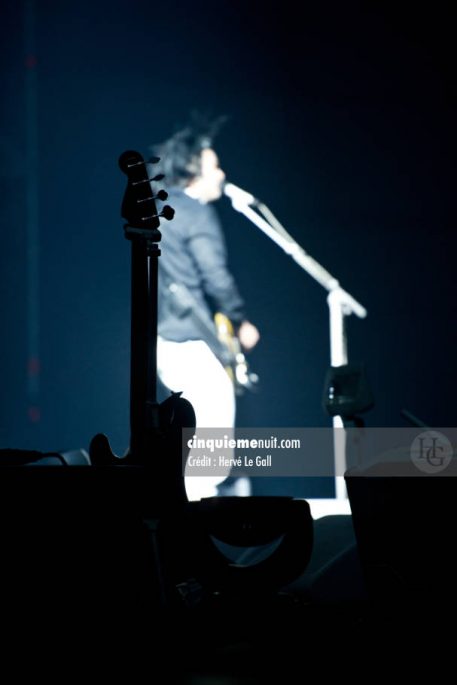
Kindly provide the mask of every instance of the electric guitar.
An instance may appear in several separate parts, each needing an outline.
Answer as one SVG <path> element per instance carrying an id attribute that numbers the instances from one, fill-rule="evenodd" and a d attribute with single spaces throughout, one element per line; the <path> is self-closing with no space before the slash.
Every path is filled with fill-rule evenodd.
<path id="1" fill-rule="evenodd" d="M 162 189 L 155 195 L 150 182 L 162 180 L 163 174 L 149 178 L 148 166 L 137 151 L 127 151 L 120 156 L 119 165 L 127 177 L 128 181 L 122 204 L 121 215 L 127 222 L 124 226 L 124 234 L 131 244 L 132 265 L 131 274 L 131 368 L 130 407 L 130 443 L 128 451 L 122 458 L 112 453 L 107 436 L 99 434 L 93 438 L 89 450 L 92 463 L 98 465 L 124 464 L 144 467 L 148 479 L 152 484 L 151 498 L 156 501 L 158 511 L 175 506 L 178 501 L 187 502 L 182 469 L 182 427 L 195 428 L 195 414 L 191 404 L 176 392 L 159 405 L 156 399 L 157 383 L 157 315 L 159 243 L 161 239 L 160 218 L 172 219 L 175 211 L 166 204 L 158 214 L 155 200 L 166 201 L 167 193 Z"/>

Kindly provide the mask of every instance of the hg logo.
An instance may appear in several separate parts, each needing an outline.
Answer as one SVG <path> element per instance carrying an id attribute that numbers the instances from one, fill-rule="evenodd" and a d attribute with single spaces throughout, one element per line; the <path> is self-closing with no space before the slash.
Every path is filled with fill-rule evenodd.
<path id="1" fill-rule="evenodd" d="M 410 452 L 412 461 L 421 471 L 431 474 L 443 471 L 449 464 L 453 456 L 453 449 L 451 444 L 447 437 L 441 433 L 436 431 L 427 431 L 418 435 L 414 440 L 411 446 Z"/>

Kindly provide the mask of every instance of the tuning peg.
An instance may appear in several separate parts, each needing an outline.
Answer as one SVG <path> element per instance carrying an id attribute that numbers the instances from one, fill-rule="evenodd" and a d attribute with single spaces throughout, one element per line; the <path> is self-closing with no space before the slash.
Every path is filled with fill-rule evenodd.
<path id="1" fill-rule="evenodd" d="M 136 151 L 132 150 L 128 150 L 121 154 L 118 162 L 120 167 L 123 172 L 127 174 L 130 167 L 144 164 L 144 161 L 141 155 Z"/>
<path id="2" fill-rule="evenodd" d="M 161 201 L 165 201 L 168 197 L 168 193 L 163 190 L 161 190 L 154 196 L 136 200 L 137 204 L 155 200 L 158 199 Z"/>
<path id="3" fill-rule="evenodd" d="M 171 207 L 169 205 L 165 205 L 162 210 L 162 211 L 158 216 L 165 218 L 167 220 L 172 220 L 175 214 L 175 210 Z"/>
<path id="4" fill-rule="evenodd" d="M 167 220 L 172 220 L 175 214 L 175 210 L 171 207 L 169 205 L 165 205 L 163 208 L 162 212 L 158 214 L 148 215 L 150 216 L 141 217 L 141 221 L 144 222 L 149 221 L 156 218 L 161 217 Z"/>
<path id="5" fill-rule="evenodd" d="M 127 163 L 126 166 L 128 168 L 132 168 L 138 166 L 145 166 L 145 164 L 146 164 L 144 160 L 140 160 L 142 161 L 137 161 L 133 163 Z"/>
<path id="6" fill-rule="evenodd" d="M 140 181 L 132 182 L 132 186 L 136 186 L 142 184 L 161 180 L 165 177 L 164 174 L 160 174 L 151 178 L 147 178 Z M 136 166 L 134 165 L 133 165 L 131 166 Z"/>

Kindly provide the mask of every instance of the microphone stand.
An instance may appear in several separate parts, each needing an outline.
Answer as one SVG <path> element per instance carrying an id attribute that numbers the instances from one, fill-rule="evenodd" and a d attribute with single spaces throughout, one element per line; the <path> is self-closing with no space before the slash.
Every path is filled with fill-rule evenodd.
<path id="1" fill-rule="evenodd" d="M 298 244 L 280 223 L 266 205 L 258 201 L 254 203 L 257 210 L 263 214 L 265 218 L 259 215 L 249 204 L 233 197 L 231 199 L 233 208 L 243 214 L 279 246 L 303 269 L 323 287 L 328 291 L 327 302 L 329 307 L 330 351 L 331 367 L 345 366 L 348 362 L 348 355 L 345 317 L 354 314 L 360 318 L 365 318 L 368 311 L 346 291 L 340 285 L 337 279 L 333 276 Z M 344 430 L 334 430 L 335 495 L 337 499 L 347 499 L 347 493 L 343 475 L 346 469 L 346 434 Z M 333 429 L 344 428 L 343 416 L 333 416 Z"/>

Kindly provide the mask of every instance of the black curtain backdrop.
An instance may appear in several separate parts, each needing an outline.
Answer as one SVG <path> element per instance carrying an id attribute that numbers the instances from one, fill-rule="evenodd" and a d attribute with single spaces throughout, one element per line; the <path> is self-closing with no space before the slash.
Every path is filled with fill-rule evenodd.
<path id="1" fill-rule="evenodd" d="M 439 3 L 424 9 L 340 3 L 297 6 L 287 2 L 155 2 L 140 0 L 101 2 L 36 2 L 4 2 L 0 29 L 1 59 L 0 210 L 3 244 L 1 262 L 0 446 L 42 449 L 86 448 L 95 432 L 106 432 L 119 453 L 128 444 L 130 290 L 130 247 L 124 239 L 120 211 L 125 179 L 116 165 L 119 154 L 129 147 L 147 153 L 147 146 L 168 136 L 195 108 L 230 117 L 216 146 L 228 179 L 252 192 L 267 204 L 307 252 L 323 264 L 369 310 L 367 320 L 348 320 L 349 359 L 365 362 L 377 404 L 365 417 L 371 426 L 406 426 L 400 412 L 405 407 L 431 426 L 455 426 L 455 203 L 451 193 L 454 169 L 455 92 L 450 70 L 455 61 L 452 10 Z M 325 291 L 223 199 L 217 204 L 227 232 L 230 264 L 263 338 L 249 359 L 261 378 L 261 392 L 243 398 L 238 407 L 241 426 L 330 426 L 320 402 L 329 360 L 328 313 Z M 40 354 L 39 420 L 31 420 L 27 392 L 28 355 L 26 169 L 27 72 L 35 69 L 37 103 Z M 24 17 L 34 15 L 34 50 L 24 39 Z"/>

